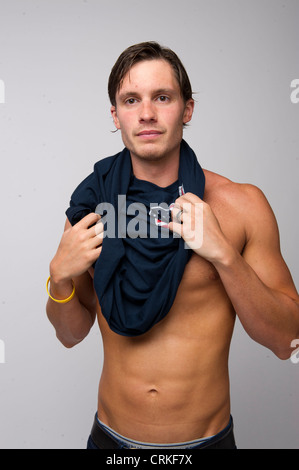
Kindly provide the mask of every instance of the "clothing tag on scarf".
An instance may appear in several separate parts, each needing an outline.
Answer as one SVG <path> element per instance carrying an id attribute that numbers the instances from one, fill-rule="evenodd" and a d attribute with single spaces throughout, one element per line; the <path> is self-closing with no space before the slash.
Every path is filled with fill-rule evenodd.
<path id="1" fill-rule="evenodd" d="M 179 195 L 180 197 L 184 195 L 185 193 L 183 185 L 182 185 L 180 186 L 179 187 Z"/>
<path id="2" fill-rule="evenodd" d="M 168 206 L 167 204 L 161 204 L 156 206 L 152 206 L 149 212 L 149 216 L 154 220 L 155 224 L 156 225 L 161 227 L 168 228 L 169 223 L 171 220 L 171 213 L 175 204 L 176 203 L 173 203 Z"/>
<path id="3" fill-rule="evenodd" d="M 168 225 L 171 220 L 171 213 L 175 205 L 174 201 L 173 203 L 168 206 L 165 207 L 163 204 L 151 207 L 151 208 L 149 212 L 149 216 L 153 218 L 157 226 L 168 228 Z M 179 198 L 180 197 L 185 194 L 184 188 L 182 184 L 181 186 L 178 187 Z"/>

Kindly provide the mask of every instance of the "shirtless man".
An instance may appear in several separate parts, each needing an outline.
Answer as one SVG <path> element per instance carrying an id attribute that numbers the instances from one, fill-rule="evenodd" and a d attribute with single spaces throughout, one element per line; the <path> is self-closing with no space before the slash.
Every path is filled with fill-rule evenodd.
<path id="1" fill-rule="evenodd" d="M 169 230 L 180 234 L 193 250 L 192 257 L 187 264 L 172 307 L 168 314 L 145 334 L 135 337 L 122 336 L 112 331 L 103 316 L 93 285 L 93 264 L 101 254 L 102 235 L 94 225 L 100 217 L 92 212 L 72 227 L 67 219 L 61 242 L 50 266 L 50 290 L 52 297 L 59 300 L 68 298 L 75 287 L 75 294 L 69 302 L 61 304 L 49 298 L 46 313 L 56 330 L 57 338 L 69 349 L 86 338 L 97 316 L 103 340 L 104 362 L 99 388 L 97 416 L 87 448 L 101 448 L 142 447 L 142 443 L 154 443 L 164 448 L 177 442 L 179 448 L 235 448 L 231 426 L 228 363 L 229 348 L 236 314 L 251 338 L 268 348 L 280 359 L 290 358 L 292 340 L 299 337 L 299 309 L 298 296 L 289 271 L 280 253 L 278 228 L 272 211 L 262 192 L 252 185 L 235 183 L 219 175 L 204 169 L 206 183 L 203 201 L 193 194 L 188 193 L 178 198 Z M 170 185 L 178 179 L 179 155 L 184 126 L 191 120 L 194 107 L 193 97 L 186 98 L 171 63 L 166 58 L 143 57 L 134 63 L 119 83 L 112 101 L 111 112 L 116 128 L 120 130 L 124 144 L 130 151 L 133 171 L 136 178 L 154 183 L 162 188 Z M 195 208 L 200 202 L 203 209 L 203 243 L 193 243 L 186 227 L 194 227 Z M 181 222 L 177 219 L 178 211 L 187 202 L 192 210 L 180 212 Z M 132 46 L 140 51 L 150 45 Z"/>

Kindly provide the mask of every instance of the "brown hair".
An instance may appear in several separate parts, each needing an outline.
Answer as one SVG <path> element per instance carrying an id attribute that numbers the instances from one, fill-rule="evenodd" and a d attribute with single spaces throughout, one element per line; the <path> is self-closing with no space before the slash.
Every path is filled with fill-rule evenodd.
<path id="1" fill-rule="evenodd" d="M 120 88 L 125 76 L 132 67 L 139 62 L 147 60 L 152 60 L 156 59 L 165 60 L 171 65 L 180 88 L 181 94 L 185 102 L 192 98 L 192 90 L 189 78 L 185 69 L 180 59 L 171 49 L 163 47 L 156 42 L 151 41 L 149 42 L 144 42 L 131 46 L 121 53 L 111 71 L 108 83 L 108 93 L 112 105 L 116 107 L 116 94 Z"/>

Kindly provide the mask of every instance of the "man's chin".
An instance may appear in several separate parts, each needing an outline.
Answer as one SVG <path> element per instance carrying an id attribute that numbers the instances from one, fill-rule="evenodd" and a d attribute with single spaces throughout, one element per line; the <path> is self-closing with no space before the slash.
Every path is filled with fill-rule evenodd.
<path id="1" fill-rule="evenodd" d="M 160 146 L 159 146 L 149 142 L 137 148 L 130 150 L 132 155 L 137 158 L 141 160 L 148 161 L 158 161 L 162 159 L 165 155 L 165 149 Z"/>

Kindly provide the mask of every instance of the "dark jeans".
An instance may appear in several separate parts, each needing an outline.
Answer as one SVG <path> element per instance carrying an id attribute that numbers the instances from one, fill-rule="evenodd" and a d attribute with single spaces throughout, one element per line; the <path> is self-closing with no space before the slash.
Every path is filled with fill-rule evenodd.
<path id="1" fill-rule="evenodd" d="M 102 449 L 130 449 L 125 443 L 113 436 L 108 433 L 100 424 L 95 416 L 94 424 L 87 443 L 87 449 L 101 450 Z M 228 423 L 227 427 L 207 441 L 193 447 L 191 445 L 189 449 L 236 449 L 235 440 L 233 430 L 233 420 L 231 416 L 229 424 Z M 159 447 L 159 449 L 167 449 L 167 447 Z"/>

